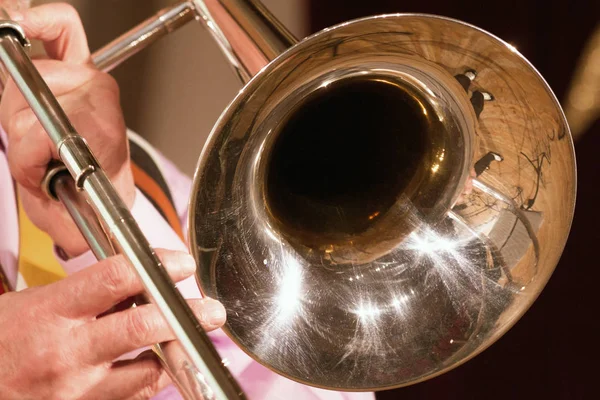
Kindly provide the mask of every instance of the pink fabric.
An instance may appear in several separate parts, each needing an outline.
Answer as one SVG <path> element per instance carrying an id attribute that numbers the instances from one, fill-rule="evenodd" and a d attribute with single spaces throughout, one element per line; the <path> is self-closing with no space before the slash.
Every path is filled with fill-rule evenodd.
<path id="1" fill-rule="evenodd" d="M 19 244 L 18 231 L 14 228 L 18 226 L 18 216 L 14 188 L 11 174 L 9 170 L 7 157 L 3 150 L 6 146 L 7 142 L 6 134 L 0 126 L 0 264 L 8 281 L 9 286 L 13 289 L 16 287 L 17 275 L 17 259 Z"/>
<path id="2" fill-rule="evenodd" d="M 372 393 L 341 393 L 308 387 L 277 375 L 254 361 L 237 347 L 220 329 L 210 335 L 220 354 L 247 394 L 249 399 L 268 400 L 364 400 L 375 398 Z M 16 279 L 16 256 L 18 249 L 18 222 L 12 183 L 5 155 L 0 153 L 0 261 L 13 286 Z M 187 251 L 187 247 L 180 239 L 142 193 L 137 191 L 132 213 L 153 247 Z M 166 181 L 170 184 L 177 210 L 185 228 L 187 225 L 187 205 L 191 183 L 190 179 L 175 168 L 173 164 L 158 154 L 156 159 L 161 165 Z M 72 274 L 96 262 L 93 253 L 89 252 L 67 261 L 60 260 L 67 273 Z M 193 277 L 177 284 L 185 298 L 198 298 L 200 294 Z M 177 391 L 171 386 L 154 398 L 158 400 L 171 400 L 181 398 Z M 5 133 L 0 127 L 0 140 L 6 143 Z"/>
<path id="3" fill-rule="evenodd" d="M 13 184 L 4 153 L 0 152 L 0 265 L 6 266 L 4 273 L 11 288 L 15 288 L 17 276 L 16 267 L 19 242 L 17 232 L 10 228 L 18 225 L 18 217 L 15 200 Z"/>

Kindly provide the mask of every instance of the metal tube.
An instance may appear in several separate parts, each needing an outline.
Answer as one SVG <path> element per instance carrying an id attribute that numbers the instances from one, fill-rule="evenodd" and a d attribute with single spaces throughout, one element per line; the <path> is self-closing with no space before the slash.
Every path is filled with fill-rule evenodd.
<path id="1" fill-rule="evenodd" d="M 108 239 L 108 235 L 92 209 L 83 196 L 76 188 L 74 181 L 63 166 L 56 166 L 57 171 L 47 174 L 52 180 L 52 187 L 56 198 L 61 201 L 85 238 L 97 259 L 101 260 L 117 254 L 117 250 Z M 211 389 L 200 374 L 196 370 L 178 342 L 154 344 L 154 350 L 162 364 L 179 390 L 185 400 L 202 400 L 214 398 Z M 147 303 L 145 296 L 136 296 L 135 305 L 139 305 Z"/>
<path id="2" fill-rule="evenodd" d="M 52 177 L 52 187 L 56 196 L 62 203 L 65 207 L 89 245 L 91 250 L 98 260 L 105 259 L 116 254 L 116 251 L 108 238 L 109 236 L 98 220 L 93 210 L 85 200 L 81 193 L 77 191 L 73 180 L 66 170 L 61 171 Z"/>
<path id="3" fill-rule="evenodd" d="M 157 304 L 176 336 L 181 347 L 174 342 L 161 345 L 159 353 L 186 398 L 243 399 L 244 395 L 230 373 L 220 362 L 220 358 L 205 333 L 201 330 L 187 304 L 176 289 L 131 215 L 82 138 L 76 131 L 17 40 L 25 37 L 9 30 L 0 38 L 0 79 L 3 85 L 9 75 L 13 78 L 57 148 L 60 157 L 73 177 L 74 183 L 59 175 L 49 188 L 65 205 L 95 254 L 100 260 L 117 252 L 124 254 L 137 271 L 152 301 Z M 165 9 L 94 53 L 93 62 L 99 69 L 108 72 L 130 57 L 169 33 L 194 19 L 202 20 L 242 82 L 246 82 L 269 62 L 295 43 L 296 39 L 258 1 L 227 0 L 179 1 L 175 6 Z M 178 370 L 173 363 L 186 355 L 192 365 L 187 363 Z M 111 232 L 112 244 L 107 238 L 105 228 Z M 85 200 L 77 191 L 85 192 Z"/>
<path id="4" fill-rule="evenodd" d="M 224 8 L 244 31 L 256 46 L 264 55 L 267 60 L 271 61 L 298 42 L 291 32 L 279 21 L 269 11 L 260 1 L 252 0 L 219 0 Z"/>
<path id="5" fill-rule="evenodd" d="M 125 60 L 152 44 L 161 38 L 198 17 L 192 3 L 188 1 L 182 1 L 171 7 L 166 8 L 160 11 L 154 16 L 146 20 L 126 33 L 117 38 L 94 53 L 92 57 L 94 63 L 98 69 L 107 72 L 113 69 Z"/>
<path id="6" fill-rule="evenodd" d="M 58 150 L 59 156 L 75 180 L 76 189 L 83 191 L 88 202 L 104 226 L 111 232 L 111 236 L 118 245 L 117 251 L 124 255 L 137 272 L 152 302 L 156 304 L 175 335 L 193 366 L 204 378 L 215 399 L 241 399 L 245 398 L 241 390 L 227 369 L 221 364 L 219 356 L 207 336 L 202 330 L 188 305 L 170 279 L 166 271 L 103 170 L 99 165 L 83 139 L 75 130 L 55 98 L 24 50 L 15 32 L 9 30 L 0 34 L 0 60 L 20 90 Z"/>
<path id="7" fill-rule="evenodd" d="M 205 26 L 242 82 L 246 83 L 268 63 L 288 48 L 297 43 L 297 39 L 258 1 L 252 0 L 191 0 L 177 3 L 173 6 L 163 10 L 92 54 L 93 63 L 102 71 L 109 72 L 132 56 L 167 34 L 182 26 L 193 19 L 199 19 Z"/>
<path id="8" fill-rule="evenodd" d="M 297 43 L 297 39 L 258 1 L 252 0 L 192 0 L 196 7 L 197 13 L 231 65 L 233 66 L 242 82 L 246 83 L 265 66 L 285 50 Z"/>

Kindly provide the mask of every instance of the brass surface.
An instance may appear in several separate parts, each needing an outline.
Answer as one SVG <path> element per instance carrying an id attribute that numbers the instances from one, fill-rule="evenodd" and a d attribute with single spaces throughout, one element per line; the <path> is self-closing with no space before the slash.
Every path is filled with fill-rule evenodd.
<path id="1" fill-rule="evenodd" d="M 305 39 L 271 62 L 249 82 L 222 115 L 203 150 L 195 176 L 190 208 L 191 249 L 199 264 L 198 279 L 202 292 L 223 302 L 229 313 L 225 330 L 250 356 L 282 375 L 310 385 L 340 390 L 380 390 L 416 383 L 454 368 L 485 349 L 507 331 L 533 303 L 552 273 L 565 243 L 572 219 L 576 182 L 572 141 L 563 112 L 549 87 L 535 70 L 513 47 L 474 27 L 450 19 L 423 15 L 386 15 L 341 24 Z"/>
<path id="2" fill-rule="evenodd" d="M 311 385 L 338 390 L 379 390 L 407 385 L 434 377 L 474 357 L 506 332 L 534 301 L 553 272 L 569 232 L 575 200 L 576 178 L 572 139 L 563 112 L 548 85 L 515 48 L 470 25 L 441 17 L 403 14 L 378 16 L 345 23 L 318 33 L 297 43 L 257 1 L 195 0 L 184 4 L 193 7 L 246 85 L 219 119 L 199 160 L 190 203 L 190 248 L 198 263 L 198 281 L 204 294 L 222 301 L 229 312 L 225 330 L 251 357 L 284 376 Z M 83 185 L 93 199 L 103 197 L 93 192 L 96 176 L 83 176 Z M 128 42 L 138 40 L 142 28 L 113 45 L 129 49 Z M 116 208 L 106 199 L 94 205 L 107 215 Z M 118 54 L 110 65 L 115 65 L 136 52 L 132 49 Z M 218 370 L 215 352 L 209 352 L 204 359 Z M 229 386 L 225 384 L 213 381 L 214 390 Z M 237 392 L 216 397 L 236 398 Z"/>

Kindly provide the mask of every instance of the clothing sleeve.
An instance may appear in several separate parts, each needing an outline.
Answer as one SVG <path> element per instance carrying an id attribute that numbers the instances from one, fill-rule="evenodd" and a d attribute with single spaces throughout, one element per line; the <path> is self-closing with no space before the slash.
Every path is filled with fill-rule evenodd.
<path id="1" fill-rule="evenodd" d="M 242 351 L 221 329 L 208 334 L 223 360 L 242 387 L 249 399 L 272 400 L 330 400 L 369 400 L 374 399 L 373 393 L 342 393 L 309 387 L 280 376 L 259 364 Z M 137 190 L 132 214 L 153 247 L 187 251 L 187 247 L 146 197 Z M 153 156 L 169 186 L 176 210 L 185 234 L 187 234 L 188 216 L 188 203 L 192 183 L 190 178 L 178 170 L 173 163 L 154 150 Z M 95 262 L 94 256 L 89 252 L 70 260 L 61 262 L 68 273 L 73 273 Z M 190 277 L 177 285 L 185 298 L 197 298 L 201 296 L 194 277 Z M 181 398 L 171 385 L 157 396 L 153 400 L 171 400 Z"/>

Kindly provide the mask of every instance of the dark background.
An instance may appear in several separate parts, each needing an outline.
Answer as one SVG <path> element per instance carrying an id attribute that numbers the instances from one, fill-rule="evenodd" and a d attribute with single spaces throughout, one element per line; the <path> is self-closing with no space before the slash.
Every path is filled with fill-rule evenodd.
<path id="1" fill-rule="evenodd" d="M 578 171 L 578 198 L 572 231 L 561 261 L 546 288 L 537 301 L 521 320 L 500 340 L 474 359 L 448 373 L 420 384 L 378 394 L 378 399 L 584 399 L 599 398 L 596 382 L 600 359 L 598 319 L 600 273 L 598 264 L 600 199 L 598 186 L 600 133 L 600 120 L 596 122 L 576 143 Z M 388 0 L 351 1 L 347 0 L 310 0 L 310 28 L 313 32 L 342 21 L 374 14 L 401 12 L 431 13 L 451 17 L 479 26 L 516 46 L 533 64 L 546 79 L 559 99 L 564 99 L 581 52 L 587 40 L 600 20 L 600 0 L 583 1 L 529 0 L 510 2 L 505 1 L 425 0 L 410 1 Z"/>

